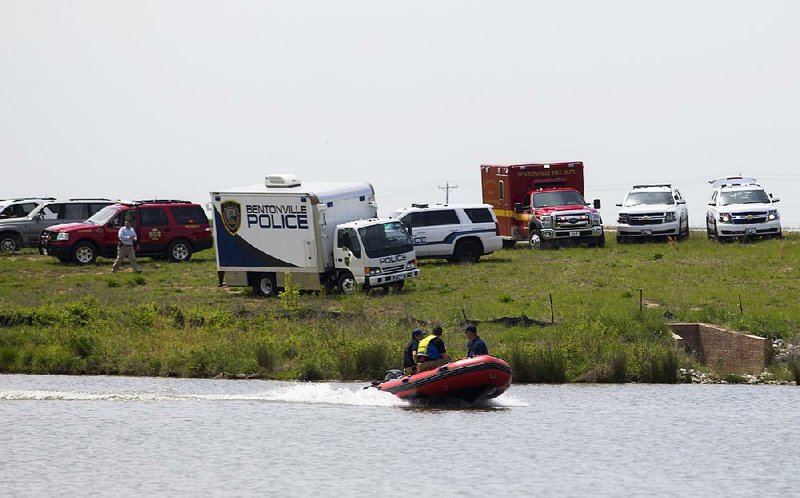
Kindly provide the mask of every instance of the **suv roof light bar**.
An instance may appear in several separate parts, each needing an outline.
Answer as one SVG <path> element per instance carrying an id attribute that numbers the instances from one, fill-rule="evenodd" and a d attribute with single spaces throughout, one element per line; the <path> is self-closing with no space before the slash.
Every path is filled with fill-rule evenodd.
<path id="1" fill-rule="evenodd" d="M 411 207 L 414 208 L 428 208 L 429 206 L 429 204 L 425 203 L 412 203 Z"/>
<path id="2" fill-rule="evenodd" d="M 136 204 L 142 204 L 146 203 L 151 204 L 192 204 L 192 202 L 187 200 L 165 199 L 146 199 L 140 200 L 131 201 L 131 203 Z"/>
<path id="3" fill-rule="evenodd" d="M 672 188 L 672 184 L 641 184 L 637 185 L 633 185 L 633 189 L 643 188 L 656 187 Z"/>
<path id="4" fill-rule="evenodd" d="M 69 198 L 68 201 L 105 201 L 112 202 L 111 199 L 105 198 Z"/>

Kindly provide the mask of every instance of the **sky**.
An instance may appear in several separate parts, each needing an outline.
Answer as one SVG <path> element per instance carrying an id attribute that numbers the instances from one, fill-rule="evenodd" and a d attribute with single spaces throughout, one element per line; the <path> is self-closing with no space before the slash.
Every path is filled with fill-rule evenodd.
<path id="1" fill-rule="evenodd" d="M 304 181 L 367 181 L 374 185 L 380 215 L 417 202 L 444 202 L 448 183 L 450 203 L 481 202 L 479 165 L 583 160 L 586 170 L 586 198 L 602 200 L 604 222 L 614 224 L 621 199 L 633 183 L 669 182 L 680 188 L 688 201 L 691 226 L 703 226 L 711 179 L 732 174 L 754 176 L 776 197 L 785 227 L 800 227 L 800 171 L 797 151 L 800 134 L 800 3 L 795 0 L 747 1 L 658 0 L 474 1 L 227 1 L 0 0 L 0 198 L 33 195 L 62 197 L 183 198 L 206 204 L 209 191 L 262 182 L 269 173 L 292 173 Z"/>

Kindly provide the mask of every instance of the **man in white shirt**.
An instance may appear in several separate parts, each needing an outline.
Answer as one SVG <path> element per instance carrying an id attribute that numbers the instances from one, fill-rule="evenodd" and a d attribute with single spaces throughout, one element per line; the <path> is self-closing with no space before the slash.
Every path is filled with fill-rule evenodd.
<path id="1" fill-rule="evenodd" d="M 123 227 L 121 227 L 118 233 L 119 244 L 118 247 L 118 255 L 112 268 L 112 272 L 116 273 L 125 257 L 129 257 L 133 270 L 138 273 L 141 272 L 137 264 L 135 254 L 135 246 L 138 242 L 138 238 L 134 229 L 132 228 L 130 219 L 126 219 Z"/>

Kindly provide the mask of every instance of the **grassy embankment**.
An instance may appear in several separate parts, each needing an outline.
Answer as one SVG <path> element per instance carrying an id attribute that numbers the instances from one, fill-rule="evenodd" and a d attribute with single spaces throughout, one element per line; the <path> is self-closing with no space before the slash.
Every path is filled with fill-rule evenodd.
<path id="1" fill-rule="evenodd" d="M 242 288 L 217 288 L 213 252 L 204 251 L 184 265 L 142 259 L 143 274 L 111 274 L 109 259 L 82 268 L 28 252 L 0 257 L 0 372 L 174 376 L 248 375 L 280 379 L 380 379 L 386 369 L 397 367 L 410 330 L 421 323 L 428 330 L 433 323 L 443 324 L 448 347 L 455 356 L 463 355 L 465 340 L 460 328 L 464 318 L 479 321 L 479 331 L 493 354 L 511 362 L 516 382 L 671 382 L 678 367 L 700 368 L 689 357 L 673 350 L 666 320 L 707 322 L 791 342 L 800 341 L 800 236 L 748 244 L 717 244 L 706 240 L 704 234 L 695 234 L 685 243 L 609 245 L 603 249 L 576 248 L 535 252 L 521 246 L 486 257 L 476 265 L 454 265 L 438 260 L 422 263 L 422 278 L 409 282 L 401 293 L 342 296 L 288 293 L 281 298 L 258 299 Z M 525 326 L 487 322 L 494 318 L 526 316 L 544 322 L 551 322 L 550 294 L 554 302 L 555 324 Z M 775 378 L 791 379 L 798 368 L 778 363 L 769 368 Z M 644 307 L 640 313 L 639 289 L 643 289 Z"/>

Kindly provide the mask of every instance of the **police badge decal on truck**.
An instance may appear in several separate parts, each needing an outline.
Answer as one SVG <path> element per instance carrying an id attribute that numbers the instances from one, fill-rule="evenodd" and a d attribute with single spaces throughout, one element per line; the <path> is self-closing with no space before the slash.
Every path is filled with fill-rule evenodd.
<path id="1" fill-rule="evenodd" d="M 241 207 L 240 202 L 229 200 L 221 203 L 222 223 L 228 233 L 232 236 L 236 236 L 241 224 Z"/>

